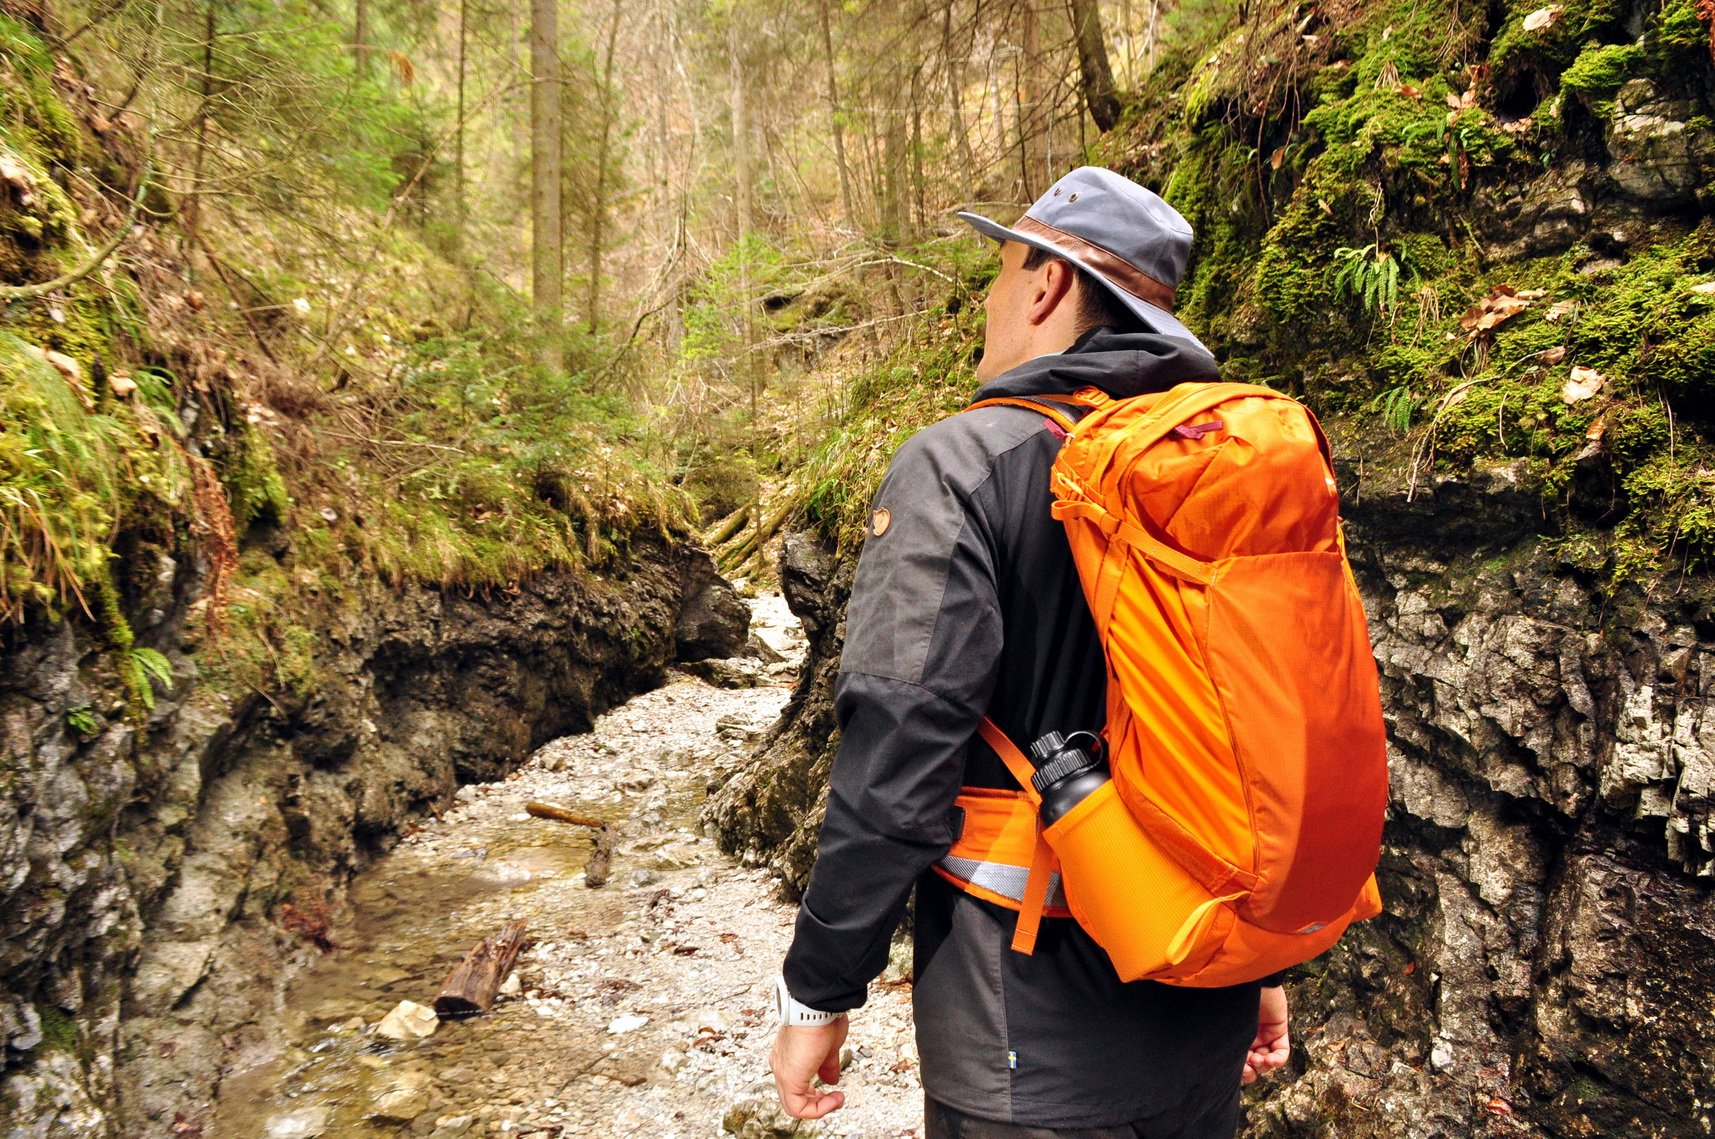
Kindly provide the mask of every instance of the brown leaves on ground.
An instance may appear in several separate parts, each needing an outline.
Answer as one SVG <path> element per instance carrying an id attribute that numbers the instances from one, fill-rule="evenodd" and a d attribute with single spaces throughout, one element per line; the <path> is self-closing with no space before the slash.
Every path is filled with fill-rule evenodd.
<path id="1" fill-rule="evenodd" d="M 1484 299 L 1471 306 L 1460 320 L 1461 327 L 1474 335 L 1488 331 L 1528 308 L 1537 300 L 1546 295 L 1544 290 L 1519 290 L 1507 285 L 1500 285 L 1493 288 Z"/>
<path id="2" fill-rule="evenodd" d="M 1710 33 L 1709 46 L 1711 59 L 1715 61 L 1715 0 L 1694 0 L 1695 9 L 1700 19 L 1710 22 Z"/>
<path id="3" fill-rule="evenodd" d="M 1566 403 L 1571 404 L 1588 400 L 1597 394 L 1607 382 L 1607 377 L 1593 368 L 1582 366 L 1574 366 L 1571 370 L 1571 374 L 1561 393 Z"/>

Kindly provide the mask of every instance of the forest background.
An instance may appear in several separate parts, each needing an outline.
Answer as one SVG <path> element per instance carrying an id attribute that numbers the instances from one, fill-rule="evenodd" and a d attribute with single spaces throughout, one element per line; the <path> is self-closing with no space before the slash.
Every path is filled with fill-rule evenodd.
<path id="1" fill-rule="evenodd" d="M 715 523 L 727 570 L 770 573 L 761 543 L 792 514 L 847 496 L 844 483 L 802 471 L 842 464 L 840 422 L 899 344 L 950 342 L 943 364 L 968 364 L 976 332 L 962 310 L 990 273 L 988 252 L 950 218 L 954 208 L 1020 208 L 1118 119 L 1117 86 L 1140 84 L 1167 45 L 1261 16 L 1265 6 L 1218 4 L 831 3 L 463 4 L 160 3 L 12 4 L 0 16 L 5 206 L 8 393 L 1 606 L 8 617 L 81 610 L 117 626 L 108 565 L 125 532 L 185 524 L 208 535 L 220 596 L 250 531 L 290 527 L 302 584 L 323 570 L 471 585 L 505 584 L 537 567 L 602 561 L 631 526 Z M 288 624 L 256 631 L 281 656 L 303 655 Z M 209 412 L 200 428 L 182 421 L 186 405 Z"/>

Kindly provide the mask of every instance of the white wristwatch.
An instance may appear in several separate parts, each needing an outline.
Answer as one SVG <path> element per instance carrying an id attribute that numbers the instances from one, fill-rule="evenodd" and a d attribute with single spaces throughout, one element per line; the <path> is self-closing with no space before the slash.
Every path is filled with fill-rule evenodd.
<path id="1" fill-rule="evenodd" d="M 788 990 L 784 977 L 777 978 L 775 991 L 777 1012 L 781 1026 L 825 1026 L 846 1015 L 844 1012 L 829 1012 L 813 1009 L 796 1000 Z"/>

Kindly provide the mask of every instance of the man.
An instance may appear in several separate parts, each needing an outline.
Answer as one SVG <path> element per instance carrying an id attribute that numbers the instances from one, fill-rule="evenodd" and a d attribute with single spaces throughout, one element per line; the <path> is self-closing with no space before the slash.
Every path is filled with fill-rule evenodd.
<path id="1" fill-rule="evenodd" d="M 842 731 L 818 853 L 778 992 L 782 1023 L 771 1061 L 784 1107 L 793 1115 L 815 1119 L 841 1106 L 844 1094 L 815 1087 L 836 1082 L 849 1009 L 862 1005 L 913 886 L 917 887 L 914 1006 L 928 1135 L 950 1139 L 1056 1136 L 1221 1139 L 1236 1130 L 1239 1086 L 1284 1064 L 1288 1051 L 1286 1001 L 1278 984 L 1200 990 L 1120 981 L 1102 950 L 1070 918 L 1045 918 L 1032 956 L 1010 949 L 1016 913 L 962 891 L 933 870 L 955 839 L 960 785 L 1017 790 L 1002 761 L 973 733 L 985 713 L 1021 747 L 1047 732 L 1099 728 L 1104 711 L 1105 664 L 1063 531 L 1049 513 L 1048 473 L 1064 434 L 1046 418 L 1011 406 L 957 414 L 920 432 L 900 449 L 883 481 L 853 588 L 835 703 Z M 1217 377 L 1213 356 L 1170 311 L 1193 237 L 1183 218 L 1156 195 L 1111 172 L 1086 166 L 1063 177 L 1010 229 L 970 213 L 960 216 L 1000 244 L 1001 269 L 984 302 L 986 321 L 978 398 L 1065 394 L 1093 385 L 1119 398 Z"/>

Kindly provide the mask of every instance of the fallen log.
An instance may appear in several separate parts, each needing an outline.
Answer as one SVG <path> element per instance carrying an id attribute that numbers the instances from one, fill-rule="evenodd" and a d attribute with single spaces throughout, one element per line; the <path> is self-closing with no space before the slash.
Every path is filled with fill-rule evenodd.
<path id="1" fill-rule="evenodd" d="M 520 919 L 509 922 L 492 942 L 486 938 L 479 941 L 447 978 L 433 1003 L 436 1012 L 443 1018 L 465 1017 L 488 1011 L 522 947 L 526 921 Z"/>
<path id="2" fill-rule="evenodd" d="M 582 815 L 560 807 L 537 801 L 529 801 L 526 806 L 526 812 L 531 816 L 599 829 L 607 826 L 606 820 Z"/>
<path id="3" fill-rule="evenodd" d="M 598 831 L 595 837 L 595 849 L 586 867 L 585 886 L 591 888 L 599 888 L 607 881 L 611 867 L 611 860 L 615 839 L 615 829 L 610 825 L 603 825 Z"/>
<path id="4" fill-rule="evenodd" d="M 750 521 L 751 513 L 750 505 L 741 507 L 722 520 L 716 523 L 702 539 L 702 543 L 706 549 L 714 549 L 734 538 Z"/>

